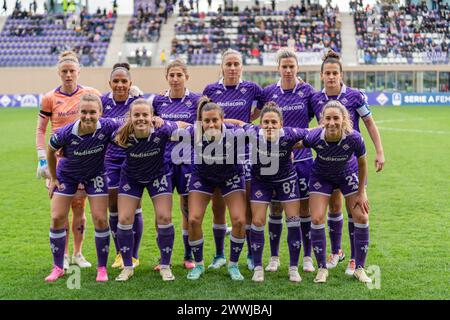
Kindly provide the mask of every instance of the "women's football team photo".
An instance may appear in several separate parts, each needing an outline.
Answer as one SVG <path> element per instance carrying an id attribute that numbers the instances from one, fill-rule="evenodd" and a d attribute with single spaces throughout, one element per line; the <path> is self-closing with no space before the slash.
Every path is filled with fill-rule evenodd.
<path id="1" fill-rule="evenodd" d="M 85 269 L 93 265 L 82 254 L 87 220 L 85 206 L 88 199 L 94 228 L 97 259 L 97 282 L 109 281 L 108 266 L 119 269 L 114 281 L 128 281 L 132 276 L 139 277 L 139 251 L 145 222 L 155 227 L 159 262 L 154 268 L 165 282 L 182 277 L 195 281 L 222 267 L 226 268 L 231 281 L 243 281 L 242 267 L 254 272 L 251 281 L 263 283 L 267 274 L 285 271 L 289 282 L 302 282 L 301 272 L 315 273 L 314 283 L 325 283 L 335 267 L 347 258 L 345 274 L 364 283 L 372 282 L 365 269 L 369 245 L 369 200 L 366 192 L 368 170 L 382 171 L 385 161 L 381 139 L 363 90 L 346 86 L 343 81 L 343 68 L 339 55 L 330 49 L 324 56 L 320 71 L 323 89 L 319 91 L 297 76 L 300 68 L 295 52 L 282 47 L 277 54 L 279 81 L 262 88 L 258 84 L 242 79 L 243 61 L 240 52 L 230 49 L 223 52 L 219 81 L 207 85 L 200 94 L 188 89 L 189 71 L 185 62 L 179 59 L 169 62 L 161 76 L 167 83 L 167 89 L 146 99 L 137 84 L 133 83 L 132 71 L 128 63 L 117 63 L 106 77 L 111 90 L 103 95 L 97 90 L 79 83 L 80 62 L 73 51 L 62 52 L 56 70 L 62 84 L 43 96 L 36 129 L 36 144 L 38 160 L 37 176 L 45 181 L 51 208 L 49 233 L 52 268 L 45 281 L 54 282 L 63 276 L 71 263 Z M 369 161 L 366 152 L 367 145 L 360 133 L 360 121 L 364 124 L 375 148 L 375 158 Z M 347 213 L 349 253 L 342 251 L 344 207 Z M 280 266 L 280 246 L 288 246 L 289 266 Z M 204 231 L 213 235 L 215 252 L 206 252 Z M 213 226 L 203 224 L 203 219 L 211 202 Z M 172 261 L 173 250 L 184 249 L 183 261 Z M 183 274 L 173 274 L 172 265 L 180 262 L 187 271 Z M 141 208 L 145 190 L 154 208 Z M 176 231 L 181 229 L 183 247 L 174 245 Z M 174 189 L 179 195 L 179 212 L 173 210 Z M 51 137 L 46 142 L 46 130 L 50 121 Z M 264 262 L 264 250 L 271 252 L 269 260 Z M 269 171 L 268 158 L 277 165 Z M 114 261 L 108 261 L 110 250 L 114 250 Z M 284 224 L 288 235 L 282 238 Z M 327 256 L 327 237 L 331 253 Z M 227 237 L 229 252 L 225 251 Z M 310 123 L 316 118 L 318 125 Z"/>

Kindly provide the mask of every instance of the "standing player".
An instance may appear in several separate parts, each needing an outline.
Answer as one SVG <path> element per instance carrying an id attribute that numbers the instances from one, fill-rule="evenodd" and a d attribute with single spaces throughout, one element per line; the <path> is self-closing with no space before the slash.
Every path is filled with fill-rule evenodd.
<path id="1" fill-rule="evenodd" d="M 127 114 L 131 103 L 140 97 L 139 92 L 132 91 L 139 91 L 136 87 L 132 87 L 130 68 L 129 63 L 116 63 L 113 67 L 110 77 L 109 84 L 112 91 L 103 95 L 101 99 L 103 106 L 103 118 L 111 118 L 123 121 Z M 123 263 L 116 237 L 118 220 L 117 196 L 119 185 L 120 174 L 121 168 L 126 156 L 122 148 L 111 142 L 108 148 L 105 159 L 105 166 L 108 184 L 109 202 L 109 222 L 116 250 L 116 255 L 114 263 L 112 265 L 113 268 L 123 268 Z M 133 228 L 134 238 L 134 242 L 132 258 L 134 267 L 139 266 L 139 260 L 138 253 L 143 230 L 143 226 L 142 209 L 140 204 L 135 213 Z"/>
<path id="2" fill-rule="evenodd" d="M 364 269 L 369 243 L 369 227 L 368 220 L 369 206 L 365 188 L 365 183 L 367 176 L 367 166 L 365 145 L 362 137 L 358 131 L 352 129 L 352 122 L 346 108 L 338 101 L 330 101 L 325 104 L 320 118 L 323 128 L 314 129 L 303 139 L 302 146 L 312 148 L 318 153 L 314 162 L 309 184 L 310 190 L 310 205 L 312 218 L 311 231 L 311 239 L 319 270 L 313 282 L 322 283 L 327 282 L 328 272 L 326 258 L 326 245 L 325 222 L 326 211 L 331 195 L 336 188 L 340 189 L 345 198 L 346 205 L 355 223 L 354 240 L 356 269 L 353 275 L 361 282 L 370 283 L 371 279 L 366 275 Z"/>
<path id="3" fill-rule="evenodd" d="M 52 136 L 49 143 L 47 152 L 48 166 L 50 175 L 49 194 L 51 201 L 51 212 L 50 245 L 53 256 L 54 266 L 50 275 L 45 278 L 45 282 L 53 282 L 64 275 L 63 265 L 64 261 L 64 251 L 66 239 L 66 225 L 71 204 L 80 183 L 83 185 L 89 198 L 90 207 L 95 228 L 95 242 L 97 251 L 98 265 L 96 282 L 104 282 L 108 280 L 106 268 L 109 250 L 110 234 L 107 218 L 108 195 L 104 172 L 104 159 L 107 147 L 114 132 L 118 127 L 117 122 L 107 119 L 100 119 L 102 108 L 101 99 L 95 94 L 86 94 L 81 96 L 78 108 L 79 120 L 57 130 Z M 57 166 L 56 151 L 62 150 L 63 155 Z"/>
<path id="4" fill-rule="evenodd" d="M 197 104 L 200 97 L 198 94 L 192 93 L 185 86 L 186 82 L 189 78 L 187 67 L 185 63 L 180 59 L 176 59 L 169 64 L 166 69 L 166 79 L 170 88 L 165 95 L 154 96 L 152 102 L 155 115 L 167 121 L 182 121 L 193 124 L 196 118 Z M 168 144 L 165 153 L 165 161 L 170 164 L 172 173 L 172 185 L 176 186 L 180 199 L 180 206 L 182 213 L 182 234 L 184 246 L 184 259 L 183 264 L 186 269 L 192 269 L 195 265 L 192 258 L 192 252 L 188 240 L 188 191 L 189 181 L 191 177 L 190 158 L 191 154 L 182 155 L 176 159 L 171 159 L 171 152 L 176 143 L 172 142 Z M 173 160 L 178 160 L 183 158 L 183 162 L 177 161 L 176 165 Z"/>
<path id="5" fill-rule="evenodd" d="M 232 280 L 244 280 L 238 268 L 238 262 L 245 240 L 245 213 L 246 206 L 245 181 L 242 164 L 237 162 L 238 146 L 237 138 L 245 136 L 241 128 L 240 136 L 235 130 L 239 127 L 229 124 L 224 124 L 224 113 L 221 107 L 206 97 L 199 100 L 197 115 L 197 125 L 188 130 L 189 138 L 193 138 L 194 162 L 189 189 L 189 243 L 193 251 L 196 265 L 188 274 L 187 278 L 191 280 L 198 280 L 205 270 L 203 259 L 203 241 L 202 222 L 207 207 L 216 187 L 221 191 L 224 200 L 229 209 L 232 225 L 232 232 L 230 236 L 230 257 L 228 265 L 228 272 Z"/>
<path id="6" fill-rule="evenodd" d="M 122 167 L 119 185 L 118 200 L 119 221 L 117 232 L 117 238 L 124 264 L 124 268 L 121 273 L 115 280 L 120 281 L 126 281 L 134 274 L 131 250 L 134 242 L 133 227 L 135 212 L 141 201 L 144 189 L 147 189 L 153 202 L 158 230 L 158 246 L 160 250 L 161 262 L 160 274 L 164 281 L 174 280 L 170 265 L 174 239 L 174 228 L 172 222 L 172 185 L 169 165 L 164 162 L 164 152 L 173 132 L 179 127 L 184 127 L 188 123 L 180 122 L 167 122 L 157 129 L 153 125 L 153 111 L 148 101 L 143 99 L 137 99 L 131 104 L 126 124 L 119 129 L 116 136 L 116 141 L 118 145 L 125 149 L 126 157 Z"/>
<path id="7" fill-rule="evenodd" d="M 336 100 L 346 107 L 352 121 L 354 130 L 359 131 L 359 120 L 362 119 L 374 144 L 376 152 L 375 163 L 376 173 L 382 170 L 385 162 L 384 153 L 379 132 L 373 118 L 367 102 L 367 98 L 362 91 L 348 87 L 343 82 L 343 74 L 342 65 L 339 58 L 339 55 L 330 49 L 324 57 L 321 69 L 321 77 L 324 84 L 324 88 L 321 92 L 317 92 L 312 99 L 312 104 L 315 109 L 315 113 L 318 121 L 323 107 L 329 100 Z M 330 200 L 328 218 L 328 222 L 331 246 L 331 255 L 329 256 L 327 265 L 330 269 L 336 267 L 339 262 L 344 260 L 345 256 L 341 248 L 341 241 L 343 224 L 342 207 L 342 193 L 338 190 L 334 190 L 333 194 Z M 354 224 L 354 220 L 349 213 L 348 227 L 349 231 L 351 253 L 351 257 L 345 273 L 351 276 L 355 269 Z M 346 212 L 350 212 L 348 207 Z"/>
<path id="8" fill-rule="evenodd" d="M 299 68 L 296 53 L 288 49 L 280 49 L 277 54 L 278 65 L 278 69 L 281 79 L 275 84 L 270 85 L 264 88 L 262 98 L 263 102 L 273 101 L 282 109 L 283 126 L 301 128 L 308 128 L 309 122 L 314 115 L 310 100 L 314 92 L 313 87 L 296 76 Z M 309 196 L 308 189 L 309 177 L 313 160 L 311 150 L 306 148 L 301 150 L 294 150 L 294 161 L 300 188 L 300 221 L 302 232 L 302 241 L 304 250 L 303 267 L 303 271 L 308 272 L 315 272 L 311 255 L 310 227 Z M 273 272 L 277 271 L 280 264 L 278 255 L 282 229 L 282 207 L 276 202 L 272 202 L 268 226 L 270 238 L 271 259 L 265 270 Z"/>
<path id="9" fill-rule="evenodd" d="M 300 197 L 299 184 L 296 169 L 292 162 L 291 155 L 293 148 L 298 141 L 304 138 L 308 131 L 302 128 L 283 127 L 282 110 L 273 102 L 269 102 L 262 108 L 260 119 L 260 126 L 246 125 L 242 122 L 240 123 L 251 137 L 252 147 L 252 156 L 256 156 L 252 166 L 251 195 L 252 220 L 251 233 L 251 239 L 255 269 L 252 280 L 258 282 L 264 281 L 264 273 L 262 265 L 262 258 L 264 246 L 264 232 L 267 209 L 275 192 L 286 214 L 286 222 L 288 229 L 287 239 L 290 256 L 290 264 L 288 274 L 291 282 L 300 282 L 301 278 L 298 272 L 298 264 L 301 244 L 300 211 Z"/>
<path id="10" fill-rule="evenodd" d="M 241 55 L 237 50 L 228 49 L 223 53 L 221 66 L 223 77 L 218 82 L 208 85 L 202 93 L 223 108 L 224 117 L 228 119 L 235 119 L 249 123 L 253 120 L 258 118 L 262 106 L 261 99 L 262 90 L 257 84 L 247 81 L 241 79 L 243 64 Z M 213 232 L 216 245 L 216 254 L 208 269 L 217 269 L 226 264 L 226 260 L 224 254 L 224 241 L 227 227 L 225 214 L 226 208 L 222 196 L 216 189 L 214 193 L 212 202 L 213 218 L 214 223 L 213 228 Z M 253 260 L 251 257 L 250 236 L 251 212 L 249 198 L 247 198 L 246 221 L 246 234 L 248 254 L 247 263 L 249 269 L 253 271 Z M 240 157 L 244 165 L 247 195 L 250 189 L 251 172 L 250 174 L 251 166 L 247 150 Z"/>
<path id="11" fill-rule="evenodd" d="M 58 129 L 76 120 L 78 116 L 78 105 L 80 98 L 83 94 L 92 93 L 100 96 L 101 94 L 95 89 L 79 85 L 78 80 L 80 72 L 80 65 L 77 57 L 75 53 L 71 51 L 66 51 L 60 54 L 58 64 L 58 74 L 61 80 L 61 85 L 57 88 L 45 94 L 42 99 L 41 109 L 39 114 L 36 132 L 36 139 L 37 153 L 39 162 L 37 172 L 38 178 L 49 178 L 46 155 L 46 135 L 47 125 L 50 120 L 51 123 L 51 132 L 53 133 Z M 74 238 L 73 253 L 71 261 L 68 254 L 69 224 L 67 219 L 66 231 L 67 239 L 65 242 L 64 269 L 68 269 L 70 262 L 84 268 L 92 266 L 82 255 L 82 246 L 86 224 L 86 219 L 84 210 L 86 194 L 81 188 L 73 198 L 71 205 L 73 215 L 72 218 L 72 230 Z"/>

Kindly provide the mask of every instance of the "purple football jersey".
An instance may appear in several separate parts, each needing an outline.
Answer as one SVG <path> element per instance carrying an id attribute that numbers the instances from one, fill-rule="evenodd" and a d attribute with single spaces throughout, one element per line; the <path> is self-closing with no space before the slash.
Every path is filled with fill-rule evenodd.
<path id="1" fill-rule="evenodd" d="M 116 119 L 120 123 L 124 122 L 130 107 L 131 103 L 138 99 L 142 97 L 133 97 L 129 96 L 126 101 L 118 102 L 114 101 L 112 92 L 103 95 L 101 98 L 103 108 L 103 112 L 102 117 L 107 118 Z M 124 160 L 126 156 L 122 148 L 113 143 L 111 143 L 108 147 L 105 159 L 108 163 L 109 160 L 116 160 L 120 159 Z"/>
<path id="2" fill-rule="evenodd" d="M 353 123 L 353 127 L 356 131 L 360 132 L 359 125 L 359 119 L 367 117 L 371 115 L 371 112 L 368 105 L 367 96 L 360 90 L 349 87 L 343 84 L 341 90 L 340 94 L 337 96 L 327 96 L 325 89 L 321 91 L 314 94 L 311 100 L 311 103 L 315 114 L 318 121 L 320 120 L 320 115 L 325 104 L 330 100 L 337 100 L 343 104 L 347 109 L 349 113 L 351 119 Z"/>
<path id="3" fill-rule="evenodd" d="M 186 88 L 184 97 L 180 99 L 174 99 L 170 98 L 170 90 L 163 96 L 159 95 L 153 96 L 150 100 L 153 106 L 155 115 L 167 121 L 181 121 L 193 124 L 196 120 L 197 112 L 197 105 L 200 95 L 195 93 L 192 93 Z M 171 152 L 176 144 L 178 142 L 169 142 L 166 147 L 165 156 L 166 161 L 171 162 Z"/>
<path id="4" fill-rule="evenodd" d="M 222 138 L 218 141 L 208 141 L 203 135 L 201 141 L 195 141 L 195 136 L 197 130 L 195 126 L 190 126 L 185 129 L 180 131 L 180 135 L 190 134 L 190 141 L 193 152 L 193 160 L 192 171 L 199 176 L 203 176 L 215 181 L 223 181 L 235 175 L 243 175 L 243 168 L 241 163 L 238 159 L 238 153 L 242 153 L 245 143 L 245 132 L 241 127 L 230 124 L 222 124 Z"/>
<path id="5" fill-rule="evenodd" d="M 325 141 L 325 129 L 321 128 L 317 128 L 310 131 L 303 140 L 303 144 L 305 147 L 309 147 L 315 150 L 318 155 L 314 161 L 312 172 L 316 175 L 331 178 L 339 178 L 350 172 L 353 172 L 358 169 L 357 157 L 358 158 L 365 156 L 366 152 L 364 141 L 360 133 L 355 130 L 354 129 L 350 135 L 344 135 L 339 142 L 329 142 Z"/>
<path id="6" fill-rule="evenodd" d="M 105 155 L 108 145 L 112 139 L 114 133 L 121 124 L 112 119 L 106 119 L 100 118 L 98 122 L 96 131 L 92 134 L 79 136 L 78 131 L 80 124 L 80 120 L 65 126 L 57 130 L 50 139 L 49 144 L 54 150 L 62 149 L 63 155 L 62 159 L 58 162 L 57 171 L 57 176 L 65 176 L 77 181 L 84 181 L 100 175 L 104 172 L 104 161 Z"/>
<path id="7" fill-rule="evenodd" d="M 127 156 L 122 167 L 122 170 L 127 177 L 142 183 L 147 182 L 171 171 L 169 164 L 164 162 L 164 151 L 168 142 L 169 142 L 172 134 L 177 128 L 177 124 L 174 122 L 167 121 L 158 129 L 152 130 L 148 138 L 137 139 L 133 134 L 127 141 L 128 147 L 124 149 Z"/>
<path id="8" fill-rule="evenodd" d="M 250 123 L 250 118 L 253 104 L 256 103 L 256 107 L 260 109 L 262 108 L 261 96 L 262 90 L 258 84 L 252 82 L 241 80 L 237 86 L 225 86 L 222 79 L 219 81 L 209 85 L 204 89 L 203 94 L 222 107 L 224 111 L 224 118 L 235 119 Z"/>
<path id="9" fill-rule="evenodd" d="M 281 108 L 283 116 L 283 125 L 287 127 L 304 128 L 308 128 L 310 121 L 314 115 L 314 112 L 310 103 L 311 98 L 315 92 L 314 88 L 309 84 L 305 82 L 301 83 L 297 79 L 296 84 L 293 90 L 283 90 L 281 87 L 281 79 L 278 83 L 270 85 L 264 88 L 262 96 L 264 104 L 271 101 L 277 103 L 280 108 Z M 294 162 L 300 161 L 313 158 L 311 150 L 308 148 L 298 150 L 294 150 Z"/>
<path id="10" fill-rule="evenodd" d="M 245 125 L 244 128 L 248 134 L 253 136 L 250 140 L 252 143 L 251 156 L 252 154 L 252 176 L 264 181 L 272 182 L 284 180 L 292 176 L 296 176 L 296 171 L 291 159 L 292 148 L 296 143 L 304 138 L 308 132 L 308 129 L 285 127 L 279 130 L 279 140 L 272 142 L 266 140 L 263 134 L 263 130 L 259 126 L 251 125 Z"/>

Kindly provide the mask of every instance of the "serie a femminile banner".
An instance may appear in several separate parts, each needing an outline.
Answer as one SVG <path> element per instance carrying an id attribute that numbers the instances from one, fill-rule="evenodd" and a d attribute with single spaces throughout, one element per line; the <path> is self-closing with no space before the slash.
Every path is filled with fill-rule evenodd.
<path id="1" fill-rule="evenodd" d="M 365 92 L 368 99 L 368 104 L 371 106 L 448 106 L 450 103 L 450 92 L 446 93 L 431 93 L 397 92 Z M 0 107 L 40 107 L 42 94 L 0 94 Z M 152 94 L 144 94 L 144 98 L 149 98 Z"/>

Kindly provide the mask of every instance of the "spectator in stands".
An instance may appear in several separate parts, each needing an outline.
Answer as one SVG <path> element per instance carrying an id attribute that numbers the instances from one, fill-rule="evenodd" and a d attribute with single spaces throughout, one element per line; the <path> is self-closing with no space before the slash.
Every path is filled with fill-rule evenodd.
<path id="1" fill-rule="evenodd" d="M 141 59 L 141 53 L 139 49 L 140 48 L 136 48 L 135 53 L 135 57 L 136 63 L 139 67 L 140 66 L 142 62 Z"/>
<path id="2" fill-rule="evenodd" d="M 450 29 L 448 23 L 450 12 L 447 8 L 440 7 L 441 10 L 429 10 L 424 1 L 417 5 L 409 3 L 405 6 L 399 6 L 389 4 L 377 5 L 365 11 L 360 9 L 355 12 L 354 18 L 357 37 L 357 44 L 360 51 L 360 56 L 364 56 L 365 63 L 375 63 L 375 61 L 385 61 L 384 58 L 405 60 L 409 62 L 436 62 L 443 57 L 442 61 L 449 55 L 447 43 L 450 39 L 449 34 Z M 439 58 L 434 54 L 439 53 Z M 370 61 L 367 56 L 371 57 Z"/>
<path id="3" fill-rule="evenodd" d="M 143 46 L 142 51 L 142 64 L 140 65 L 145 66 L 146 66 L 148 61 L 148 59 L 147 50 L 145 46 Z"/>
<path id="4" fill-rule="evenodd" d="M 118 0 L 114 0 L 113 3 L 113 16 L 116 17 L 117 17 L 118 6 L 117 1 Z"/>
<path id="5" fill-rule="evenodd" d="M 212 16 L 209 21 L 198 19 L 199 15 L 179 15 L 186 18 L 176 24 L 176 36 L 196 34 L 203 34 L 190 41 L 189 46 L 184 46 L 178 41 L 170 52 L 194 54 L 219 53 L 224 46 L 228 45 L 240 51 L 244 56 L 244 61 L 252 57 L 252 49 L 256 46 L 261 56 L 263 52 L 276 52 L 281 46 L 285 47 L 289 45 L 294 46 L 297 51 L 319 51 L 324 47 L 330 47 L 339 52 L 341 47 L 340 25 L 339 11 L 332 7 L 326 12 L 319 4 L 311 5 L 304 1 L 301 6 L 293 6 L 289 8 L 285 19 L 273 19 L 273 9 L 257 4 L 250 10 L 247 6 L 242 12 L 227 11 L 223 14 L 221 5 L 219 5 L 218 15 Z M 227 18 L 228 15 L 239 16 L 238 27 L 233 26 L 231 19 Z M 237 34 L 237 39 L 230 35 Z M 192 60 L 188 56 L 188 61 Z M 229 2 L 225 5 L 230 6 Z"/>

